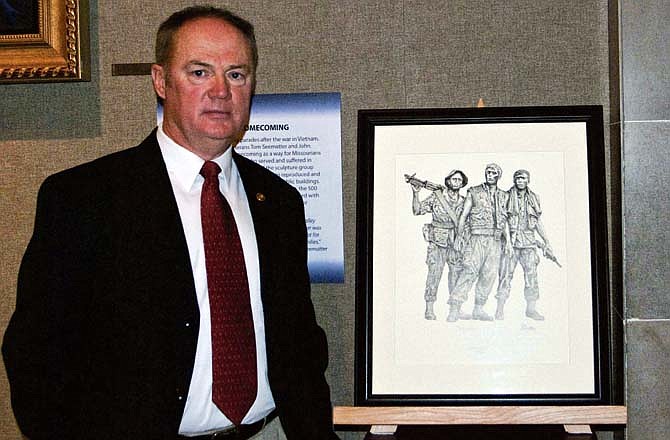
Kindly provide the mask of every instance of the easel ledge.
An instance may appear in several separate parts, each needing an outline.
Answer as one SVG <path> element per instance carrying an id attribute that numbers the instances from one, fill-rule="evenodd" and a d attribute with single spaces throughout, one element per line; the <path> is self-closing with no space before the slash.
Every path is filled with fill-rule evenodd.
<path id="1" fill-rule="evenodd" d="M 525 425 L 548 424 L 563 425 L 568 433 L 590 433 L 590 425 L 625 425 L 627 420 L 627 408 L 623 406 L 483 406 L 461 407 L 354 407 L 336 406 L 333 411 L 335 425 L 372 425 L 371 432 L 381 434 L 393 434 L 398 425 Z"/>

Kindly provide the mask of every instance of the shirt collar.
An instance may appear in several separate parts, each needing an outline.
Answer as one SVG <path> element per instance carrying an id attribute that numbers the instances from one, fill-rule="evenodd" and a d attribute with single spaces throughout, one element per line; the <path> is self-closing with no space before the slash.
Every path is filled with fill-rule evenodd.
<path id="1" fill-rule="evenodd" d="M 157 132 L 157 139 L 168 171 L 172 174 L 180 186 L 188 190 L 192 189 L 196 183 L 201 183 L 204 179 L 199 173 L 205 161 L 194 153 L 174 141 L 165 133 L 161 124 L 159 124 Z M 219 165 L 222 171 L 219 175 L 226 185 L 230 181 L 232 162 L 232 148 L 227 148 L 223 154 L 211 160 Z"/>

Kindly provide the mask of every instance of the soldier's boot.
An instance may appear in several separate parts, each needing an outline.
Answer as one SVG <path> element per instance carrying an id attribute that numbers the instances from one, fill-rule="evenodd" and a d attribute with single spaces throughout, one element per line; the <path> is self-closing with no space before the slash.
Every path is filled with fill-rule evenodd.
<path id="1" fill-rule="evenodd" d="M 483 309 L 483 305 L 481 305 L 475 304 L 472 315 L 472 319 L 476 320 L 485 321 L 492 321 L 495 319 L 494 318 L 487 314 Z"/>
<path id="2" fill-rule="evenodd" d="M 495 319 L 498 320 L 504 320 L 504 311 L 505 299 L 498 299 L 497 304 L 497 306 L 495 314 Z"/>
<path id="3" fill-rule="evenodd" d="M 426 301 L 425 318 L 427 320 L 435 320 L 436 316 L 433 309 L 434 301 Z"/>
<path id="4" fill-rule="evenodd" d="M 447 319 L 448 322 L 454 322 L 458 321 L 461 315 L 461 304 L 450 304 L 450 307 Z"/>
<path id="5" fill-rule="evenodd" d="M 542 321 L 545 319 L 544 316 L 539 313 L 536 308 L 536 301 L 534 300 L 528 300 L 527 302 L 526 313 L 525 311 L 526 316 L 534 320 L 538 321 Z"/>

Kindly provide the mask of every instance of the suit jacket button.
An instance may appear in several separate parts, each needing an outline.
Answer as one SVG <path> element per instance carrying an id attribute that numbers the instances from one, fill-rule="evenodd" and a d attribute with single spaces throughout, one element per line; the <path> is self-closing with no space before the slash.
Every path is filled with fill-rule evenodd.
<path id="1" fill-rule="evenodd" d="M 262 202 L 266 200 L 266 196 L 262 193 L 257 193 L 256 195 L 256 199 L 260 202 Z"/>

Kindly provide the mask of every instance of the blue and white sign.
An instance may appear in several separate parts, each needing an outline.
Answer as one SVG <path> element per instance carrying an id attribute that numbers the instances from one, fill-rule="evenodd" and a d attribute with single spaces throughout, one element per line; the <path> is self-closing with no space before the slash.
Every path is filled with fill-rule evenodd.
<path id="1" fill-rule="evenodd" d="M 249 126 L 244 137 L 236 147 L 238 152 L 271 170 L 298 189 L 304 199 L 308 238 L 308 250 L 310 278 L 313 283 L 344 283 L 341 153 L 341 99 L 339 93 L 304 93 L 300 94 L 260 94 L 253 97 Z"/>

